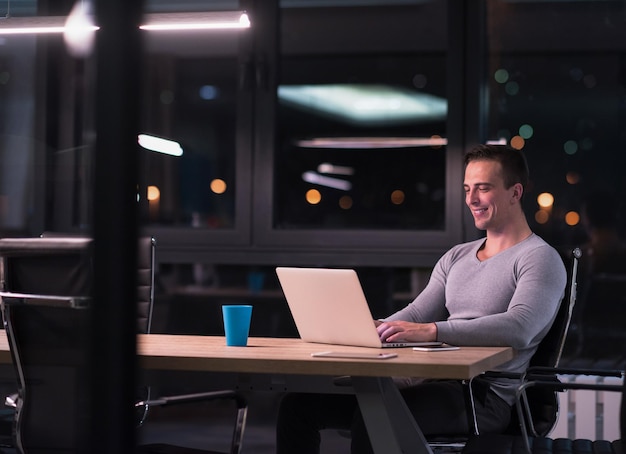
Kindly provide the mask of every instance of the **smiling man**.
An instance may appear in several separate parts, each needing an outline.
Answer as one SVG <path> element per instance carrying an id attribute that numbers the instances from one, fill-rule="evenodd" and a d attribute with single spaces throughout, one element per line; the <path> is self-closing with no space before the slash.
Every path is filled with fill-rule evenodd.
<path id="1" fill-rule="evenodd" d="M 522 373 L 550 327 L 564 293 L 566 278 L 564 263 L 556 250 L 531 231 L 522 209 L 521 202 L 528 179 L 527 163 L 522 152 L 503 145 L 480 145 L 465 155 L 464 199 L 473 216 L 476 227 L 486 233 L 484 238 L 454 246 L 439 259 L 424 290 L 405 308 L 376 323 L 381 340 L 438 341 L 464 346 L 511 346 L 515 351 L 514 359 L 503 365 L 500 370 Z M 283 399 L 279 413 L 277 432 L 278 453 L 318 453 L 320 448 L 319 430 L 329 427 L 350 429 L 352 436 L 351 452 L 360 454 L 373 452 L 354 396 L 299 394 L 289 394 Z M 470 433 L 464 385 L 456 380 L 415 380 L 413 384 L 400 390 L 408 406 L 425 435 L 437 435 Z M 508 426 L 517 383 L 511 380 L 499 379 L 476 379 L 475 413 L 480 432 L 500 432 Z"/>

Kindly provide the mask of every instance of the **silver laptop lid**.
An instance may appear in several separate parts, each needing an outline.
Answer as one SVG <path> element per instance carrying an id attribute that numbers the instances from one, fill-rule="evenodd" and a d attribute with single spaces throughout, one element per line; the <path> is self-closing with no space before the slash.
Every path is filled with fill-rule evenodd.
<path id="1" fill-rule="evenodd" d="M 356 272 L 351 269 L 279 267 L 275 269 L 300 336 L 304 341 L 331 344 L 376 347 L 382 346 L 376 330 L 371 313 Z"/>

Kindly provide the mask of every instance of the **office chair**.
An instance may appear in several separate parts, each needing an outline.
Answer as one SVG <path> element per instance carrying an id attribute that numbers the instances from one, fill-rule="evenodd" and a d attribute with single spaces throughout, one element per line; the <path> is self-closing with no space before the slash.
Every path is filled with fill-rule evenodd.
<path id="1" fill-rule="evenodd" d="M 88 427 L 90 415 L 97 415 L 97 403 L 88 399 L 89 370 L 85 346 L 89 337 L 91 293 L 92 286 L 91 239 L 82 237 L 60 237 L 56 235 L 48 235 L 40 238 L 0 239 L 0 279 L 3 317 L 18 381 L 19 394 L 15 400 L 15 413 L 13 431 L 15 446 L 22 454 L 52 449 L 56 452 L 89 452 Z M 150 387 L 145 387 L 136 406 L 138 413 L 138 425 L 144 424 L 150 407 L 228 398 L 236 403 L 237 410 L 230 453 L 240 453 L 247 410 L 246 400 L 231 390 L 154 398 L 150 397 Z M 138 266 L 138 333 L 149 333 L 152 318 L 155 241 L 151 238 L 142 238 L 139 243 Z M 159 453 L 212 452 L 159 444 L 137 447 L 138 452 Z"/>
<path id="2" fill-rule="evenodd" d="M 575 248 L 572 252 L 570 268 L 568 270 L 568 281 L 566 291 L 550 330 L 542 340 L 530 361 L 529 370 L 540 367 L 554 368 L 558 366 L 562 355 L 577 297 L 579 259 L 583 256 L 580 248 Z M 559 401 L 555 390 L 542 387 L 533 387 L 528 389 L 525 395 L 525 405 L 528 409 L 528 414 L 533 417 L 526 422 L 530 433 L 535 436 L 546 436 L 555 425 L 558 417 Z M 449 452 L 458 452 L 464 447 L 469 435 L 460 435 L 455 437 L 441 436 L 428 437 L 431 447 Z M 522 422 L 519 418 L 519 412 L 516 404 L 512 409 L 511 420 L 504 434 L 519 434 Z M 519 374 L 495 371 L 487 371 L 477 377 L 497 377 L 523 380 L 526 374 Z M 480 434 L 480 428 L 477 424 L 475 415 L 472 411 L 469 416 L 470 428 L 475 435 Z M 469 381 L 468 387 L 470 407 L 473 410 L 473 385 L 476 377 Z M 551 380 L 558 384 L 557 374 L 544 374 L 543 381 Z"/>
<path id="3" fill-rule="evenodd" d="M 471 436 L 461 453 L 466 454 L 555 454 L 563 453 L 574 454 L 626 454 L 626 441 L 624 437 L 626 433 L 626 383 L 623 370 L 603 370 L 548 368 L 534 368 L 517 390 L 517 400 L 518 418 L 522 422 L 520 435 L 502 434 L 486 434 Z M 563 438 L 552 439 L 546 436 L 536 436 L 528 431 L 523 421 L 531 420 L 524 402 L 528 391 L 537 388 L 545 388 L 552 391 L 566 392 L 571 389 L 580 389 L 592 391 L 608 391 L 621 393 L 621 438 L 613 441 L 605 440 L 573 439 Z M 586 383 L 574 380 L 566 383 L 555 382 L 552 377 L 557 374 L 565 374 L 574 376 L 591 375 L 605 377 L 621 377 L 622 385 L 616 385 L 604 383 Z"/>

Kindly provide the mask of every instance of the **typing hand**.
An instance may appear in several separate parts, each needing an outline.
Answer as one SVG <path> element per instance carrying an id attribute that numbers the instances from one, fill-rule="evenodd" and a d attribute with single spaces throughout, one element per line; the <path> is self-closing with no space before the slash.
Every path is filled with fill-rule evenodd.
<path id="1" fill-rule="evenodd" d="M 377 331 L 382 342 L 392 342 L 401 340 L 418 342 L 427 341 L 437 341 L 437 334 L 436 325 L 433 323 L 417 323 L 402 321 L 389 321 L 387 322 L 383 322 L 377 326 Z"/>

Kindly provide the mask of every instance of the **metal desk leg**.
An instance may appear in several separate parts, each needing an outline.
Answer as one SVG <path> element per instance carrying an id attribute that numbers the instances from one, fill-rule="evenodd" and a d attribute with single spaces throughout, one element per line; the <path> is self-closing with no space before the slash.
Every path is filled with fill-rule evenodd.
<path id="1" fill-rule="evenodd" d="M 393 381 L 390 377 L 360 377 L 352 376 L 352 382 L 367 429 L 374 452 L 384 454 L 406 454 L 410 453 L 417 454 L 432 454 L 433 452 L 427 442 Z"/>

